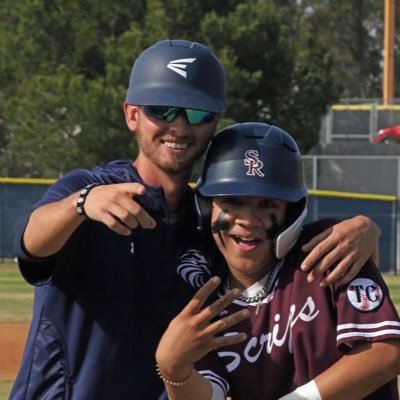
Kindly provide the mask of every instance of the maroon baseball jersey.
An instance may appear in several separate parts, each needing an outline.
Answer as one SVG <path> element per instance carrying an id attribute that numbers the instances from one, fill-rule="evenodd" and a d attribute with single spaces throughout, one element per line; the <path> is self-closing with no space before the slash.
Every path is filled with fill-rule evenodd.
<path id="1" fill-rule="evenodd" d="M 330 286 L 322 289 L 318 282 L 308 283 L 306 274 L 299 269 L 305 254 L 300 250 L 300 246 L 328 226 L 319 222 L 306 226 L 298 243 L 285 259 L 275 275 L 270 291 L 260 306 L 237 300 L 220 314 L 224 317 L 246 307 L 251 311 L 251 317 L 233 328 L 235 332 L 246 332 L 248 336 L 247 340 L 238 344 L 222 348 L 209 354 L 196 364 L 196 369 L 209 379 L 222 387 L 226 394 L 231 396 L 233 400 L 275 400 L 311 380 L 333 364 L 357 342 L 373 342 L 388 339 L 400 339 L 400 325 L 399 316 L 389 296 L 388 290 L 377 268 L 372 264 L 367 264 L 352 282 L 343 287 Z M 367 399 L 398 399 L 396 378 L 367 397 Z M 190 274 L 186 271 L 186 280 L 193 280 L 193 267 L 191 279 L 187 279 Z"/>

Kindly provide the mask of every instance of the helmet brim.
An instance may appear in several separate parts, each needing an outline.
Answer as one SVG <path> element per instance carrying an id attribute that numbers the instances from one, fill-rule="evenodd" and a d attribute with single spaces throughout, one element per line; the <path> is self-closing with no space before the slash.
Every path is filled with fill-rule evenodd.
<path id="1" fill-rule="evenodd" d="M 223 113 L 225 110 L 225 102 L 221 99 L 217 99 L 201 91 L 188 90 L 180 89 L 174 86 L 169 87 L 167 86 L 162 87 L 158 86 L 153 88 L 150 87 L 142 88 L 139 85 L 135 90 L 131 90 L 128 94 L 126 100 L 128 104 L 135 105 L 148 105 L 169 106 L 174 107 L 195 109 L 218 113 Z"/>

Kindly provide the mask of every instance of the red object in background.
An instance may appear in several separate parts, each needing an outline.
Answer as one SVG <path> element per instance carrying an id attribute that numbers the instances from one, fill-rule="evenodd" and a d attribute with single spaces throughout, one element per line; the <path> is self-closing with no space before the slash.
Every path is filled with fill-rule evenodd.
<path id="1" fill-rule="evenodd" d="M 400 124 L 392 126 L 386 128 L 380 129 L 377 134 L 374 138 L 372 143 L 376 144 L 385 143 L 387 144 L 392 143 L 400 143 Z"/>

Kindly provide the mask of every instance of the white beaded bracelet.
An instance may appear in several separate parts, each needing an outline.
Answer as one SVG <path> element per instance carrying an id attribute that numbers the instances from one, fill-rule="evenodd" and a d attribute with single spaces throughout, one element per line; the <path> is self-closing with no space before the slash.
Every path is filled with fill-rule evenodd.
<path id="1" fill-rule="evenodd" d="M 85 217 L 86 219 L 90 219 L 89 218 L 86 213 L 84 206 L 87 197 L 90 191 L 95 187 L 101 185 L 98 183 L 93 183 L 88 185 L 82 189 L 76 203 L 76 211 L 79 215 Z"/>
<path id="2" fill-rule="evenodd" d="M 180 381 L 171 381 L 164 377 L 162 373 L 158 364 L 156 364 L 156 370 L 157 374 L 163 382 L 167 384 L 172 386 L 179 387 L 184 385 L 188 382 L 192 375 L 193 370 L 193 366 L 192 364 L 190 372 L 189 374 L 184 380 Z"/>

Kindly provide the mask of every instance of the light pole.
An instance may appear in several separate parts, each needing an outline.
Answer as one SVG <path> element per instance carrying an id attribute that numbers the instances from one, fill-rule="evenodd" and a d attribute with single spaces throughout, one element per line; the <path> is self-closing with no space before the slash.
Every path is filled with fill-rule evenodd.
<path id="1" fill-rule="evenodd" d="M 394 42 L 395 20 L 395 0 L 385 0 L 384 32 L 384 67 L 383 90 L 383 105 L 389 105 L 393 103 L 394 93 Z"/>

